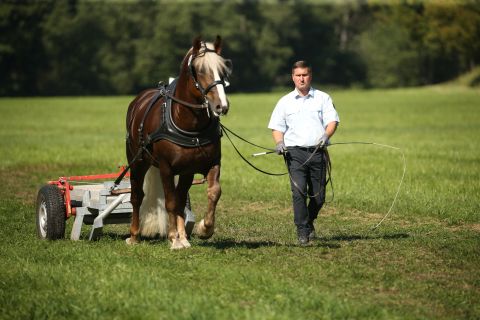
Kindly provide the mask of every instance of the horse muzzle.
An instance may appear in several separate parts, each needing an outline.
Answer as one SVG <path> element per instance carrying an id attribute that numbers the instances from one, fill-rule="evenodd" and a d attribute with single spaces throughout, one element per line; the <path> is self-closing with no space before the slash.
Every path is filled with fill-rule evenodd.
<path id="1" fill-rule="evenodd" d="M 220 115 L 226 115 L 228 113 L 229 109 L 229 103 L 227 100 L 227 103 L 223 105 L 217 105 L 215 109 L 216 109 L 216 113 L 218 113 Z"/>
<path id="2" fill-rule="evenodd" d="M 229 103 L 228 101 L 224 104 L 220 103 L 216 103 L 212 104 L 210 101 L 209 104 L 210 109 L 215 116 L 218 117 L 222 115 L 226 115 L 228 113 L 229 109 Z"/>

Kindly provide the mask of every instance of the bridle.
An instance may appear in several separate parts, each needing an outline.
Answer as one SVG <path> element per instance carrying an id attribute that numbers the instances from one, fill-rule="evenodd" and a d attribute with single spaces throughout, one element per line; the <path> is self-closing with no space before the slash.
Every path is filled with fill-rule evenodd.
<path id="1" fill-rule="evenodd" d="M 211 83 L 204 89 L 197 78 L 197 73 L 193 65 L 193 61 L 198 57 L 204 56 L 207 53 L 212 53 L 219 54 L 215 50 L 207 47 L 205 43 L 203 43 L 203 50 L 196 54 L 190 55 L 188 62 L 188 67 L 195 84 L 195 86 L 200 92 L 204 98 L 205 98 L 208 93 L 211 89 L 217 85 L 221 85 L 225 87 L 229 87 L 228 77 L 222 77 L 218 80 L 215 80 Z"/>
<path id="2" fill-rule="evenodd" d="M 213 53 L 218 54 L 215 50 L 208 48 L 205 43 L 202 44 L 203 48 L 199 53 L 195 54 L 191 54 L 188 60 L 187 64 L 190 75 L 194 82 L 195 87 L 201 93 L 203 100 L 203 104 L 192 104 L 179 99 L 172 96 L 173 95 L 168 95 L 168 97 L 177 102 L 183 105 L 191 108 L 202 109 L 209 109 L 209 103 L 207 98 L 207 94 L 215 87 L 218 85 L 221 85 L 225 88 L 229 86 L 229 82 L 227 77 L 223 76 L 218 80 L 212 81 L 205 89 L 198 80 L 197 73 L 193 64 L 193 61 L 198 57 L 204 56 L 207 53 Z"/>
<path id="3" fill-rule="evenodd" d="M 203 88 L 203 87 L 198 80 L 196 71 L 193 65 L 193 62 L 195 58 L 202 56 L 209 52 L 217 54 L 216 51 L 207 47 L 206 44 L 203 44 L 203 50 L 197 54 L 193 54 L 189 57 L 187 65 L 191 77 L 192 77 L 195 86 L 202 96 L 203 100 L 203 104 L 194 104 L 181 99 L 176 97 L 170 92 L 164 89 L 165 88 L 160 88 L 160 95 L 170 99 L 184 106 L 194 109 L 207 109 L 208 112 L 210 106 L 207 98 L 207 94 L 211 91 L 212 88 L 218 85 L 221 85 L 225 88 L 229 86 L 228 77 L 224 76 L 219 80 L 215 80 L 206 87 L 208 88 Z"/>

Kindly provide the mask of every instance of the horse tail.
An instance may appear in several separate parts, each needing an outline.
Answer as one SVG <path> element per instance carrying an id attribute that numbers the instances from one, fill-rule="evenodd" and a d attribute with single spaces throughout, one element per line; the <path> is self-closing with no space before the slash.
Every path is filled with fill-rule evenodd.
<path id="1" fill-rule="evenodd" d="M 165 198 L 162 180 L 158 168 L 151 166 L 146 173 L 144 180 L 143 189 L 145 194 L 140 208 L 140 235 L 147 237 L 154 237 L 158 235 L 161 237 L 166 237 L 168 230 L 168 215 L 165 206 Z"/>

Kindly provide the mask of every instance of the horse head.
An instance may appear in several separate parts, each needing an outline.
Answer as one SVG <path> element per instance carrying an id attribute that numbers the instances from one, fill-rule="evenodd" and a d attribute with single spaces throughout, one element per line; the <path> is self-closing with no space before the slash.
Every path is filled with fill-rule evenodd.
<path id="1" fill-rule="evenodd" d="M 214 44 L 202 41 L 200 37 L 195 38 L 191 49 L 188 55 L 188 67 L 190 71 L 191 77 L 198 92 L 201 97 L 208 105 L 213 114 L 218 117 L 219 115 L 227 113 L 229 108 L 229 102 L 226 96 L 225 89 L 229 84 L 228 77 L 231 73 L 231 65 L 230 61 L 225 59 L 221 56 L 222 42 L 221 37 L 217 36 Z"/>

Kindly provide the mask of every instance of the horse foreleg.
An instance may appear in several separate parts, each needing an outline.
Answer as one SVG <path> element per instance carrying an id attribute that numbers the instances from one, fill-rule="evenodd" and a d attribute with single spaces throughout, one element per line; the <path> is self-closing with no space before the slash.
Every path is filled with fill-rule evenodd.
<path id="1" fill-rule="evenodd" d="M 203 239 L 208 239 L 213 235 L 214 231 L 215 215 L 216 207 L 221 195 L 221 188 L 219 180 L 220 176 L 220 165 L 216 165 L 210 169 L 207 176 L 208 186 L 207 192 L 208 202 L 208 209 L 206 214 L 204 218 L 199 223 L 196 229 L 196 232 L 199 237 Z"/>
<path id="2" fill-rule="evenodd" d="M 165 208 L 168 214 L 168 228 L 167 237 L 172 244 L 177 237 L 177 233 L 176 218 L 174 213 L 175 207 L 175 192 L 174 177 L 170 175 L 164 173 L 165 170 L 160 170 L 162 177 L 162 181 L 164 189 L 165 197 Z"/>
<path id="3" fill-rule="evenodd" d="M 176 197 L 176 206 L 175 210 L 176 216 L 176 223 L 178 236 L 177 240 L 176 247 L 174 248 L 172 243 L 172 249 L 182 248 L 186 248 L 191 247 L 188 238 L 185 228 L 185 208 L 187 197 L 188 191 L 192 183 L 193 179 L 193 175 L 181 175 L 177 184 L 175 193 Z"/>
<path id="4" fill-rule="evenodd" d="M 171 244 L 171 249 L 180 249 L 190 247 L 190 244 L 187 239 L 184 225 L 181 225 L 182 221 L 184 222 L 183 215 L 180 211 L 179 200 L 182 198 L 177 195 L 173 174 L 166 167 L 160 168 L 165 195 L 165 208 L 168 214 L 169 225 L 168 226 L 168 234 L 167 236 Z"/>
<path id="5" fill-rule="evenodd" d="M 127 244 L 135 244 L 139 242 L 139 227 L 140 223 L 139 218 L 140 207 L 144 197 L 143 184 L 145 174 L 147 170 L 144 168 L 132 167 L 130 180 L 131 184 L 131 196 L 130 200 L 132 207 L 132 218 L 130 228 L 130 238 L 126 239 Z"/>

